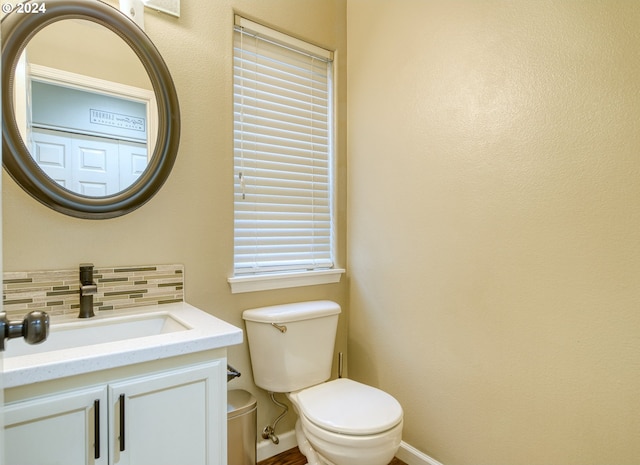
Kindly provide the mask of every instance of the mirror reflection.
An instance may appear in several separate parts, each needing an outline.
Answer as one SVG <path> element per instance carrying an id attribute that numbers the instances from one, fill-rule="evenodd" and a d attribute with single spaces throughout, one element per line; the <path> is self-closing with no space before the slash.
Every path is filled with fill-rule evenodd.
<path id="1" fill-rule="evenodd" d="M 133 184 L 146 169 L 157 139 L 157 106 L 151 82 L 145 69 L 134 51 L 114 32 L 92 21 L 76 19 L 65 19 L 46 26 L 30 39 L 15 72 L 14 90 L 16 119 L 23 139 L 35 162 L 53 180 L 61 186 L 73 192 L 90 197 L 103 197 L 123 191 Z"/>

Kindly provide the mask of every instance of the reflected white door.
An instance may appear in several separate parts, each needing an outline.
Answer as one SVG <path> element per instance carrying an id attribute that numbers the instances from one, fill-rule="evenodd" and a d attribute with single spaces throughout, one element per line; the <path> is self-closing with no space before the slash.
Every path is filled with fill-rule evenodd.
<path id="1" fill-rule="evenodd" d="M 32 154 L 35 160 L 45 173 L 59 184 L 74 192 L 90 196 L 104 196 L 116 193 L 120 190 L 119 177 L 118 142 L 110 139 L 80 135 L 51 130 L 35 129 L 31 133 L 32 141 Z"/>
<path id="2" fill-rule="evenodd" d="M 148 165 L 148 153 L 146 144 L 63 132 L 38 128 L 34 128 L 31 133 L 32 156 L 45 173 L 59 184 L 74 192 L 93 197 L 111 195 L 124 190 L 136 181 Z"/>

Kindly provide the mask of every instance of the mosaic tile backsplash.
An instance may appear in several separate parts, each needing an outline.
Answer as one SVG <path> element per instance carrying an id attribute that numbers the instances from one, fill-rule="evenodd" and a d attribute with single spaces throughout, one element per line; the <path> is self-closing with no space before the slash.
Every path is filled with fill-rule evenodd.
<path id="1" fill-rule="evenodd" d="M 94 309 L 95 313 L 128 307 L 150 305 L 184 301 L 184 265 L 150 265 L 148 266 L 101 267 L 96 266 L 94 270 L 94 280 L 97 285 L 98 293 L 94 297 Z M 52 315 L 73 314 L 79 312 L 79 268 L 69 270 L 12 272 L 4 272 L 3 291 L 3 308 L 9 319 L 22 319 L 25 313 L 34 310 L 43 310 Z"/>

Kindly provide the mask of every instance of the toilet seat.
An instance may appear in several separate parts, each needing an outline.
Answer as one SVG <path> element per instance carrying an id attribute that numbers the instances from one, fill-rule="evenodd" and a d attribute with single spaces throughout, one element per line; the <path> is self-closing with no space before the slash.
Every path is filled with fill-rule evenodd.
<path id="1" fill-rule="evenodd" d="M 401 407 L 397 400 L 387 393 L 373 387 L 344 378 L 317 385 L 291 394 L 301 414 L 310 422 L 318 427 L 331 432 L 354 436 L 363 436 L 377 434 L 391 429 L 402 422 L 403 412 Z"/>

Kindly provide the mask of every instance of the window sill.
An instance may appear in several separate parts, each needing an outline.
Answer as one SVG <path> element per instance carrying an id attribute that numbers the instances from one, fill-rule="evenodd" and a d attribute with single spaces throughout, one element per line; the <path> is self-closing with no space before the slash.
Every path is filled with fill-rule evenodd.
<path id="1" fill-rule="evenodd" d="M 228 278 L 232 294 L 287 288 L 336 283 L 340 282 L 341 276 L 346 271 L 343 269 L 330 269 L 328 270 L 322 270 L 291 272 L 258 275 L 236 276 Z"/>

